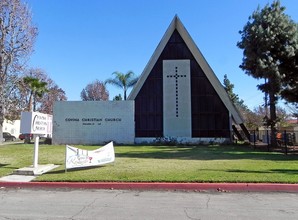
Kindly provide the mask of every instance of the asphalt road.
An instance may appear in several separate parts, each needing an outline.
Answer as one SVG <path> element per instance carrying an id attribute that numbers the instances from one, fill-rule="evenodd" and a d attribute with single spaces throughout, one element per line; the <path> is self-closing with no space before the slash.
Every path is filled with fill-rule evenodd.
<path id="1" fill-rule="evenodd" d="M 2 187 L 0 190 L 0 219 L 28 219 L 32 220 L 39 219 L 69 219 L 73 220 L 84 219 L 167 219 L 175 220 L 188 219 L 194 220 L 199 219 L 275 219 L 298 219 L 298 193 L 248 193 L 212 192 L 176 191 L 139 191 L 117 190 L 93 190 L 41 189 L 15 189 Z"/>

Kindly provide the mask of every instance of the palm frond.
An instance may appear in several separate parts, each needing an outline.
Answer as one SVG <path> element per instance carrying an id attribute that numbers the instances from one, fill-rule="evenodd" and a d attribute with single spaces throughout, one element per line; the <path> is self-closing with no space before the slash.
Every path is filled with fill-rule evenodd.
<path id="1" fill-rule="evenodd" d="M 139 79 L 139 77 L 134 77 L 136 78 L 131 79 L 127 84 L 128 87 L 132 87 L 136 84 Z"/>
<path id="2" fill-rule="evenodd" d="M 103 83 L 106 84 L 111 84 L 121 88 L 123 88 L 123 84 L 121 83 L 122 82 L 117 79 L 108 79 Z"/>

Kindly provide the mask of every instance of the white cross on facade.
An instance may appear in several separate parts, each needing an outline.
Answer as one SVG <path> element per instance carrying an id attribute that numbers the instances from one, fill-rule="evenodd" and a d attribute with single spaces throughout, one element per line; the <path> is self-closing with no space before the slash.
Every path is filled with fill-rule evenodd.
<path id="1" fill-rule="evenodd" d="M 186 77 L 186 75 L 179 75 L 178 72 L 178 68 L 179 67 L 175 66 L 175 74 L 173 75 L 167 75 L 167 78 L 175 78 L 175 98 L 176 104 L 175 102 L 176 110 L 176 117 L 179 117 L 179 90 L 178 85 L 179 87 L 178 80 L 179 76 L 180 78 L 182 77 Z"/>

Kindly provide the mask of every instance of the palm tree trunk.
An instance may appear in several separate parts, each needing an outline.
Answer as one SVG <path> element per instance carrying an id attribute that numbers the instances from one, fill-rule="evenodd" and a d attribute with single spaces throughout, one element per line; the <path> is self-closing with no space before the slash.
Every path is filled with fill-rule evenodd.
<path id="1" fill-rule="evenodd" d="M 30 112 L 32 112 L 33 100 L 33 93 L 31 92 L 29 97 L 28 110 Z"/>
<path id="2" fill-rule="evenodd" d="M 126 94 L 127 92 L 125 88 L 124 91 L 124 100 L 126 100 L 127 96 Z"/>
<path id="3" fill-rule="evenodd" d="M 29 100 L 28 109 L 29 112 L 32 112 L 33 100 L 33 92 L 30 92 Z M 25 134 L 25 136 L 24 143 L 25 143 L 29 144 L 30 142 L 30 134 Z"/>
<path id="4" fill-rule="evenodd" d="M 36 99 L 34 95 L 33 100 L 33 112 L 37 111 L 36 110 Z"/>

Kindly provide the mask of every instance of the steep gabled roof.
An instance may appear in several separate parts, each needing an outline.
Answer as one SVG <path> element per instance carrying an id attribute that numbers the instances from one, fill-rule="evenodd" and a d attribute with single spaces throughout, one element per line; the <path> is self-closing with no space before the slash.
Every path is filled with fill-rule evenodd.
<path id="1" fill-rule="evenodd" d="M 201 68 L 212 85 L 224 104 L 231 114 L 234 120 L 238 124 L 242 124 L 243 120 L 235 107 L 231 101 L 228 95 L 213 71 L 202 54 L 185 28 L 182 23 L 177 14 L 173 19 L 149 61 L 141 75 L 138 81 L 131 92 L 128 98 L 130 100 L 134 100 L 139 92 L 157 61 L 159 57 L 163 51 L 170 38 L 176 29 L 180 35 L 193 55 L 195 59 Z"/>

